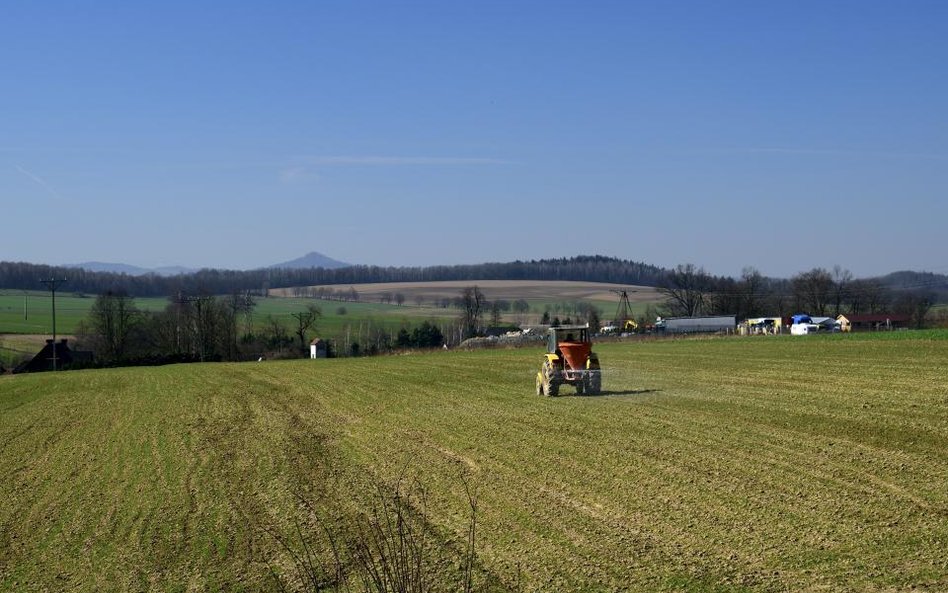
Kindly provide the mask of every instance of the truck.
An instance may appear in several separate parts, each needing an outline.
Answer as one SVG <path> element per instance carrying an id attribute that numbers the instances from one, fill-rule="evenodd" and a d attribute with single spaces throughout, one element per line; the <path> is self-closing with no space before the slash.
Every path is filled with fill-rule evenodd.
<path id="1" fill-rule="evenodd" d="M 726 316 L 680 317 L 657 318 L 656 330 L 668 334 L 733 332 L 736 328 L 736 315 Z"/>

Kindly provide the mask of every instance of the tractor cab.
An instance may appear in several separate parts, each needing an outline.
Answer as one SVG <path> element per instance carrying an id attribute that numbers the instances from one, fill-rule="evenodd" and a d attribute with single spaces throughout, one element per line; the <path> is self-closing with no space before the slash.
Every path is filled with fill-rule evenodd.
<path id="1" fill-rule="evenodd" d="M 547 344 L 547 352 L 551 354 L 559 354 L 559 345 L 562 343 L 573 343 L 588 344 L 591 342 L 588 324 L 583 326 L 566 326 L 550 327 L 549 330 Z"/>

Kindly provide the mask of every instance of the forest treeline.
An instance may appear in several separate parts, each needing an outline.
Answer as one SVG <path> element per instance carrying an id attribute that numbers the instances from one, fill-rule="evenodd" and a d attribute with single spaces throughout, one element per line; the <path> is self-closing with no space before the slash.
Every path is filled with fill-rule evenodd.
<path id="1" fill-rule="evenodd" d="M 447 266 L 403 267 L 356 266 L 336 269 L 315 268 L 299 269 L 275 268 L 244 271 L 207 269 L 192 273 L 168 277 L 153 275 L 138 276 L 19 262 L 0 262 L 0 288 L 34 290 L 44 288 L 39 280 L 45 278 L 67 279 L 63 289 L 67 291 L 100 294 L 111 290 L 137 297 L 172 296 L 179 293 L 194 294 L 229 294 L 251 290 L 262 294 L 268 289 L 301 286 L 399 282 L 502 280 L 528 280 L 583 281 L 655 286 L 660 282 L 665 272 L 664 268 L 644 263 L 603 256 L 579 256 L 570 258 Z"/>
<path id="2" fill-rule="evenodd" d="M 69 292 L 101 294 L 111 291 L 135 297 L 172 297 L 178 295 L 227 295 L 247 292 L 263 296 L 268 289 L 322 285 L 339 286 L 333 294 L 341 297 L 352 284 L 399 282 L 510 280 L 588 281 L 667 288 L 682 280 L 679 268 L 668 269 L 645 263 L 605 256 L 579 256 L 568 258 L 447 266 L 403 267 L 356 266 L 336 269 L 314 268 L 301 269 L 275 268 L 244 271 L 211 269 L 170 277 L 154 275 L 139 276 L 18 262 L 0 262 L 0 289 L 42 290 L 40 280 L 46 278 L 67 279 L 61 290 Z M 800 278 L 814 272 L 803 272 L 790 279 L 767 278 L 757 273 L 736 278 L 710 275 L 701 270 L 696 276 L 703 296 L 699 307 L 687 303 L 676 313 L 691 314 L 726 311 L 739 314 L 757 314 L 745 297 L 761 289 L 772 298 L 766 309 L 783 311 L 795 308 L 824 309 L 822 297 L 801 300 Z M 854 279 L 847 271 L 842 278 L 825 279 L 829 272 L 823 270 L 816 278 L 819 291 L 834 291 L 833 311 L 837 310 L 843 298 L 856 299 L 845 310 L 876 310 L 902 293 L 923 291 L 932 302 L 948 302 L 948 276 L 929 272 L 902 271 L 871 279 Z M 836 288 L 826 289 L 827 284 L 835 284 Z"/>

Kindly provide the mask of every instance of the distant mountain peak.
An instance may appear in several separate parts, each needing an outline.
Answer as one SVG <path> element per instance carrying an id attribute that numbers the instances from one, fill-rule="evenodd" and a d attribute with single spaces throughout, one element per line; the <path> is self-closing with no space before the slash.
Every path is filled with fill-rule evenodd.
<path id="1" fill-rule="evenodd" d="M 89 261 L 75 264 L 67 264 L 63 267 L 72 268 L 80 268 L 87 271 L 96 272 L 122 273 L 135 276 L 147 274 L 151 270 L 141 267 L 123 263 L 104 262 L 94 261 Z"/>
<path id="2" fill-rule="evenodd" d="M 295 269 L 319 267 L 327 269 L 334 269 L 348 267 L 352 265 L 348 263 L 337 260 L 316 251 L 312 251 L 301 257 L 269 266 L 271 268 L 284 268 Z"/>

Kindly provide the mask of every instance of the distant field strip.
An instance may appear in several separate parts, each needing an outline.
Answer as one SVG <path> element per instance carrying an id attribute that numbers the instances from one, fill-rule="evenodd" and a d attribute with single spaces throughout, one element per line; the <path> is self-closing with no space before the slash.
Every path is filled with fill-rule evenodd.
<path id="1" fill-rule="evenodd" d="M 305 310 L 308 305 L 317 305 L 323 313 L 317 322 L 315 335 L 339 337 L 347 325 L 358 327 L 360 322 L 373 321 L 396 331 L 401 326 L 431 318 L 457 317 L 457 310 L 430 307 L 400 306 L 375 302 L 344 302 L 297 298 L 258 298 L 253 312 L 252 323 L 259 329 L 268 316 L 272 316 L 290 328 L 295 321 L 290 314 Z M 49 334 L 52 330 L 52 304 L 49 294 L 33 294 L 29 298 L 6 291 L 0 291 L 0 334 Z M 59 334 L 75 333 L 78 324 L 87 318 L 96 298 L 61 295 L 57 297 L 57 327 Z M 169 304 L 167 298 L 135 298 L 135 306 L 144 311 L 161 311 Z M 340 313 L 340 307 L 345 309 L 345 313 Z"/>
<path id="2" fill-rule="evenodd" d="M 431 527 L 450 549 L 462 540 L 467 518 L 461 474 L 479 486 L 479 580 L 492 579 L 494 589 L 534 591 L 948 591 L 948 332 L 900 332 L 897 340 L 862 336 L 729 338 L 629 342 L 597 345 L 605 368 L 603 396 L 543 398 L 531 393 L 541 350 L 457 352 L 340 360 L 178 366 L 90 371 L 0 378 L 0 539 L 0 590 L 273 590 L 265 560 L 285 567 L 288 558 L 261 527 L 290 532 L 295 518 L 317 530 L 294 498 L 300 493 L 332 522 L 367 508 L 372 484 L 389 482 L 406 471 L 428 486 Z"/>
<path id="3" fill-rule="evenodd" d="M 661 296 L 654 287 L 592 282 L 565 281 L 515 280 L 473 280 L 469 281 L 441 281 L 362 284 L 324 286 L 336 290 L 347 290 L 352 287 L 363 298 L 370 300 L 378 300 L 383 294 L 399 292 L 405 295 L 409 304 L 417 295 L 429 300 L 446 297 L 450 298 L 458 296 L 464 288 L 477 285 L 488 299 L 500 299 L 515 300 L 521 298 L 531 301 L 564 301 L 579 300 L 600 301 L 618 303 L 618 297 L 611 290 L 627 290 L 631 301 L 636 302 L 652 302 L 660 300 Z M 271 293 L 281 296 L 293 295 L 293 289 L 272 289 Z"/>
<path id="4" fill-rule="evenodd" d="M 661 299 L 654 288 L 583 282 L 523 281 L 481 281 L 477 282 L 437 282 L 370 284 L 353 285 L 362 300 L 353 302 L 293 297 L 294 289 L 273 289 L 270 293 L 283 298 L 257 298 L 251 320 L 251 328 L 261 329 L 268 316 L 272 316 L 289 328 L 296 322 L 290 314 L 305 310 L 310 304 L 320 307 L 322 314 L 311 334 L 326 338 L 343 339 L 347 332 L 352 335 L 370 323 L 380 326 L 394 334 L 398 329 L 418 324 L 425 320 L 455 322 L 459 316 L 458 308 L 439 306 L 438 300 L 445 297 L 452 298 L 459 296 L 464 287 L 478 285 L 489 299 L 528 300 L 532 310 L 530 315 L 506 314 L 502 319 L 507 322 L 538 322 L 543 311 L 549 306 L 553 314 L 564 318 L 570 314 L 560 311 L 560 305 L 577 301 L 589 302 L 599 307 L 605 319 L 610 319 L 616 311 L 618 297 L 611 289 L 628 289 L 634 314 L 643 314 L 648 305 L 656 303 Z M 50 293 L 0 290 L 0 334 L 52 334 L 52 304 Z M 56 299 L 57 330 L 61 334 L 74 334 L 81 321 L 86 320 L 95 301 L 94 295 L 78 295 L 63 291 Z M 135 306 L 144 311 L 161 311 L 170 303 L 165 297 L 135 298 Z M 379 302 L 383 294 L 391 295 L 398 292 L 405 294 L 405 302 L 402 306 Z M 245 319 L 241 318 L 241 331 L 248 331 Z M 331 287 L 336 290 L 348 289 L 349 285 Z"/>

